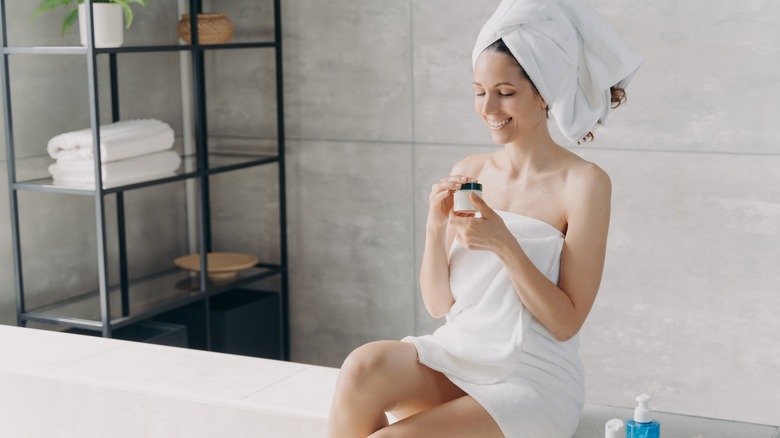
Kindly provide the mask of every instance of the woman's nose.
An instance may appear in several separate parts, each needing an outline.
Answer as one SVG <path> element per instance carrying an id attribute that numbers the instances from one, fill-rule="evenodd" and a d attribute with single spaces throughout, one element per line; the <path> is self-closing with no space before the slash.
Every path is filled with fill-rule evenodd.
<path id="1" fill-rule="evenodd" d="M 487 115 L 494 114 L 498 112 L 500 106 L 500 102 L 496 96 L 491 96 L 491 93 L 486 93 L 483 100 L 482 114 Z"/>

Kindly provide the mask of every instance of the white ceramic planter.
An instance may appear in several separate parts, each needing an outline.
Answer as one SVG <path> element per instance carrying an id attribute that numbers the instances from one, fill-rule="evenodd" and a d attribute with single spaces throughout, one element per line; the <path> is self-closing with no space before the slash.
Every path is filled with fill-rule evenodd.
<path id="1" fill-rule="evenodd" d="M 93 8 L 94 33 L 95 41 L 95 47 L 101 48 L 106 47 L 118 47 L 122 45 L 123 41 L 123 11 L 120 5 L 113 3 L 94 3 Z M 80 36 L 81 44 L 87 46 L 87 38 L 88 24 L 86 18 L 85 3 L 78 6 Z"/>

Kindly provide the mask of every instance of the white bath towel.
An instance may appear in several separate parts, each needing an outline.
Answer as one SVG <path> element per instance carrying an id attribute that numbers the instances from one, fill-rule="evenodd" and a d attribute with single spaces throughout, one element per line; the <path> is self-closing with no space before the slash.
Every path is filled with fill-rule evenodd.
<path id="1" fill-rule="evenodd" d="M 180 156 L 175 151 L 165 151 L 106 163 L 101 166 L 103 187 L 107 188 L 167 176 L 172 176 L 180 166 L 182 161 Z M 69 186 L 81 188 L 95 188 L 94 161 L 81 160 L 83 161 L 58 162 L 49 166 L 49 171 L 53 178 L 55 185 Z"/>
<path id="2" fill-rule="evenodd" d="M 456 241 L 450 252 L 450 285 L 455 301 L 446 317 L 446 323 L 431 335 L 404 338 L 403 341 L 415 343 L 421 363 L 444 374 L 478 402 L 489 412 L 507 438 L 553 438 L 570 437 L 576 429 L 584 399 L 584 374 L 578 351 L 578 336 L 561 343 L 524 307 L 501 260 L 492 252 L 467 250 Z M 539 220 L 511 213 L 497 211 L 534 265 L 551 281 L 557 284 L 559 278 L 560 258 L 564 237 L 555 227 Z"/>
<path id="3" fill-rule="evenodd" d="M 610 87 L 616 85 L 625 89 L 642 62 L 641 57 L 629 47 L 606 20 L 581 0 L 503 0 L 481 30 L 472 54 L 474 65 L 483 50 L 497 40 L 502 39 L 535 85 L 547 104 L 561 132 L 571 141 L 578 142 L 599 124 L 605 124 L 610 108 Z"/>
<path id="4" fill-rule="evenodd" d="M 153 119 L 137 119 L 102 125 L 100 130 L 101 154 L 101 162 L 106 163 L 171 149 L 174 143 L 174 131 L 167 123 Z M 91 128 L 60 134 L 49 140 L 47 150 L 51 157 L 61 162 L 89 160 L 93 159 L 93 140 Z"/>

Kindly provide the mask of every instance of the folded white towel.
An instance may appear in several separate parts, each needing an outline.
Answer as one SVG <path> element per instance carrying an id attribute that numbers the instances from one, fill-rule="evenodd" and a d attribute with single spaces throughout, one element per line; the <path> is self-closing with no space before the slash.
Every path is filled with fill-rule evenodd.
<path id="1" fill-rule="evenodd" d="M 610 108 L 610 87 L 617 85 L 624 89 L 642 62 L 641 57 L 629 47 L 606 20 L 581 0 L 503 0 L 481 30 L 472 54 L 474 65 L 483 50 L 499 39 L 503 41 L 526 72 L 548 105 L 562 133 L 571 141 L 578 142 L 599 124 L 605 124 Z"/>
<path id="2" fill-rule="evenodd" d="M 100 131 L 101 153 L 101 162 L 106 163 L 166 150 L 172 148 L 174 141 L 174 131 L 167 123 L 153 119 L 138 119 L 118 122 L 101 126 Z M 47 150 L 50 156 L 63 162 L 68 161 L 93 160 L 93 140 L 91 128 L 81 130 L 60 134 L 49 140 Z"/>
<path id="3" fill-rule="evenodd" d="M 102 175 L 103 187 L 107 188 L 167 176 L 172 176 L 181 164 L 181 158 L 175 151 L 165 151 L 103 164 L 101 169 Z M 53 178 L 55 185 L 69 186 L 83 188 L 95 188 L 94 164 L 92 160 L 62 162 L 58 162 L 49 166 L 49 171 Z"/>

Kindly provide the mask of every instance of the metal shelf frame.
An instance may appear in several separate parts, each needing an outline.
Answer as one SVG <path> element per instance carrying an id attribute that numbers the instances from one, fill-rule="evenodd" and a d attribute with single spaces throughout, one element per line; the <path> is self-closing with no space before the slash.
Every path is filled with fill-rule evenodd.
<path id="1" fill-rule="evenodd" d="M 104 337 L 111 337 L 113 330 L 176 308 L 201 300 L 205 301 L 205 318 L 207 329 L 207 346 L 211 350 L 209 303 L 211 297 L 274 275 L 280 276 L 280 311 L 282 358 L 288 361 L 290 356 L 289 319 L 289 285 L 286 216 L 285 169 L 285 146 L 282 55 L 281 0 L 273 0 L 274 16 L 274 40 L 210 45 L 199 45 L 197 15 L 203 12 L 201 0 L 189 0 L 192 45 L 131 46 L 114 48 L 95 48 L 92 15 L 93 0 L 86 0 L 87 47 L 56 46 L 34 47 L 8 47 L 6 0 L 0 0 L 0 35 L 2 39 L 2 55 L 0 59 L 0 72 L 2 84 L 13 254 L 14 282 L 16 292 L 17 324 L 22 327 L 31 321 L 73 326 L 101 332 Z M 84 55 L 87 65 L 90 121 L 94 145 L 100 144 L 100 120 L 97 57 L 106 54 L 109 58 L 112 121 L 120 120 L 117 57 L 123 53 L 173 52 L 189 51 L 191 55 L 192 94 L 194 111 L 195 169 L 173 176 L 108 188 L 99 183 L 92 190 L 50 185 L 47 180 L 17 181 L 9 66 L 9 57 L 20 55 Z M 194 178 L 197 186 L 198 237 L 201 266 L 207 267 L 207 254 L 212 248 L 209 175 L 274 163 L 278 165 L 280 260 L 279 265 L 259 263 L 256 267 L 264 270 L 223 285 L 216 285 L 209 281 L 206 267 L 197 276 L 198 293 L 181 296 L 132 314 L 129 293 L 131 285 L 127 270 L 124 192 Z M 30 310 L 26 308 L 19 224 L 18 191 L 28 191 L 93 196 L 95 205 L 98 269 L 98 290 L 84 295 L 99 299 L 99 320 L 52 314 L 38 309 Z M 266 48 L 275 50 L 277 126 L 277 155 L 251 157 L 237 163 L 210 167 L 208 138 L 205 79 L 205 51 L 215 50 Z M 119 258 L 119 284 L 111 286 L 108 277 L 105 198 L 108 194 L 116 197 Z M 93 151 L 95 182 L 102 182 L 100 148 L 95 146 Z M 119 289 L 121 316 L 112 318 L 111 291 Z M 46 307 L 50 310 L 57 307 L 56 303 Z"/>
<path id="2" fill-rule="evenodd" d="M 180 45 L 133 46 L 127 46 L 111 48 L 95 48 L 94 53 L 99 54 L 135 53 L 156 52 L 168 52 L 202 50 L 243 49 L 276 47 L 277 43 L 273 41 L 271 42 L 247 42 L 220 44 L 198 45 L 200 44 Z M 86 55 L 89 48 L 80 46 L 31 46 L 29 47 L 3 47 L 3 54 L 23 55 L 27 54 L 34 55 Z"/>
<path id="3" fill-rule="evenodd" d="M 271 163 L 278 163 L 280 158 L 276 155 L 260 156 L 241 156 L 229 154 L 219 154 L 218 157 L 234 157 L 248 160 L 232 164 L 220 165 L 204 170 L 185 171 L 177 175 L 143 181 L 102 189 L 104 194 L 120 193 L 136 189 L 148 187 L 195 178 L 202 178 L 222 173 L 249 168 Z M 52 178 L 42 178 L 14 183 L 13 188 L 20 191 L 30 191 L 95 196 L 95 189 L 61 186 L 53 185 Z"/>
<path id="4" fill-rule="evenodd" d="M 209 287 L 206 291 L 199 290 L 198 284 L 187 273 L 174 269 L 150 275 L 130 282 L 130 288 L 137 286 L 155 292 L 154 298 L 146 302 L 133 302 L 133 315 L 125 314 L 125 305 L 120 309 L 112 308 L 111 326 L 116 329 L 144 320 L 177 308 L 215 296 L 220 294 L 282 273 L 283 266 L 271 264 L 260 264 L 248 273 L 243 273 L 229 282 L 210 282 Z M 100 291 L 92 291 L 62 300 L 29 310 L 21 316 L 26 321 L 57 323 L 67 321 L 67 325 L 93 331 L 102 331 L 103 322 L 87 315 L 63 315 L 63 310 L 71 305 L 82 304 L 97 297 Z M 108 292 L 118 296 L 121 292 L 116 285 Z M 167 295 L 161 296 L 157 293 L 162 287 Z M 78 313 L 84 313 L 83 309 Z"/>

